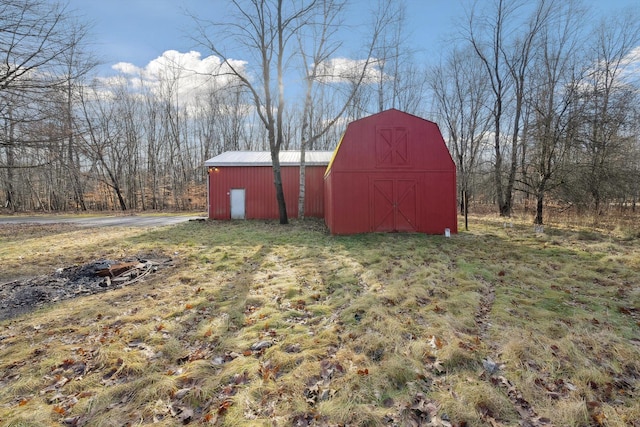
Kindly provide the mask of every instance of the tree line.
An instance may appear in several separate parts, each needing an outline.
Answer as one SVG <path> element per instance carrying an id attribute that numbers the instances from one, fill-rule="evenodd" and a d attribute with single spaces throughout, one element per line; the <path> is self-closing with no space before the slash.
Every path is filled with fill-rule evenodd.
<path id="1" fill-rule="evenodd" d="M 117 76 L 99 76 L 89 29 L 65 5 L 43 0 L 0 0 L 0 203 L 9 211 L 123 210 L 205 209 L 207 171 L 201 166 L 205 160 L 227 150 L 267 150 L 272 153 L 275 188 L 279 188 L 279 150 L 334 150 L 348 122 L 392 107 L 438 122 L 457 166 L 460 209 L 465 215 L 474 203 L 494 204 L 499 215 L 510 216 L 515 206 L 526 205 L 535 213 L 535 223 L 543 224 L 545 205 L 601 213 L 613 207 L 635 209 L 640 191 L 640 132 L 638 102 L 640 54 L 640 26 L 636 9 L 595 18 L 580 1 L 539 1 L 501 0 L 467 4 L 436 64 L 424 64 L 405 30 L 408 25 L 405 4 L 380 0 L 362 13 L 361 27 L 346 21 L 351 3 L 343 0 L 231 0 L 228 15 L 217 21 L 193 15 L 193 44 L 211 56 L 168 51 L 144 69 L 119 63 Z M 282 223 L 288 222 L 281 188 L 278 193 Z"/>
<path id="2" fill-rule="evenodd" d="M 461 25 L 459 42 L 436 69 L 431 85 L 442 123 L 448 132 L 450 147 L 458 165 L 460 196 L 463 212 L 471 198 L 489 199 L 495 202 L 501 215 L 510 216 L 515 200 L 533 204 L 536 224 L 542 224 L 545 203 L 550 202 L 568 208 L 598 213 L 612 205 L 636 207 L 640 177 L 638 121 L 638 70 L 640 31 L 636 10 L 617 11 L 609 16 L 593 17 L 579 1 L 538 1 L 534 3 L 497 0 L 484 10 L 469 9 L 465 23 Z"/>

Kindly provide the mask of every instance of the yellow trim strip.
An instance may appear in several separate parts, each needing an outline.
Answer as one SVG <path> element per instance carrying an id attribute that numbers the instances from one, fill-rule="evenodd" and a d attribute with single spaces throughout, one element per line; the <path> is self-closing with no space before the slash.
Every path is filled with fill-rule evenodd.
<path id="1" fill-rule="evenodd" d="M 344 137 L 344 133 L 343 133 L 337 146 L 334 151 L 330 161 L 325 172 L 324 177 L 327 177 L 331 168 L 338 151 L 339 151 L 341 145 Z"/>

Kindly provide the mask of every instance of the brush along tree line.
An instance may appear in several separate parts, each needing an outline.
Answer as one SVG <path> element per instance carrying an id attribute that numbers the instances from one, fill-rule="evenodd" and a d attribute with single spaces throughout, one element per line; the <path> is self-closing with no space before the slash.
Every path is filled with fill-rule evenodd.
<path id="1" fill-rule="evenodd" d="M 206 173 L 202 161 L 227 150 L 270 150 L 282 222 L 288 221 L 282 190 L 277 153 L 283 149 L 334 149 L 347 122 L 393 107 L 439 122 L 457 166 L 459 199 L 463 214 L 472 202 L 493 203 L 500 214 L 508 217 L 518 202 L 535 208 L 535 222 L 541 224 L 546 202 L 596 212 L 606 211 L 613 205 L 635 208 L 640 191 L 640 158 L 637 62 L 640 28 L 638 10 L 612 11 L 608 16 L 597 16 L 580 2 L 539 1 L 532 5 L 510 0 L 467 6 L 451 31 L 453 42 L 444 43 L 438 65 L 419 58 L 412 35 L 407 33 L 408 15 L 404 3 L 382 4 L 368 13 L 358 12 L 363 22 L 347 22 L 355 5 L 341 0 L 308 0 L 301 2 L 232 0 L 227 16 L 210 18 L 206 11 L 193 11 L 193 43 L 210 56 L 207 69 L 189 68 L 194 55 L 168 51 L 156 61 L 161 71 L 153 75 L 121 68 L 115 79 L 99 79 L 90 31 L 67 6 L 43 0 L 0 0 L 0 121 L 0 201 L 6 210 L 22 211 L 202 209 L 206 202 Z M 355 59 L 345 59 L 348 49 Z"/>

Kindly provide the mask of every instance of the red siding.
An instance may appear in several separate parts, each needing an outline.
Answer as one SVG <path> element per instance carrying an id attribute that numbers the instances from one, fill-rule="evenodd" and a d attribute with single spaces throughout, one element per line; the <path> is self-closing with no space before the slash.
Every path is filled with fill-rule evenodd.
<path id="1" fill-rule="evenodd" d="M 349 234 L 380 231 L 414 231 L 433 234 L 442 234 L 447 227 L 453 233 L 457 233 L 456 186 L 455 165 L 447 149 L 439 129 L 435 123 L 395 110 L 389 110 L 350 123 L 339 146 L 325 178 L 325 222 L 333 234 Z"/>
<path id="2" fill-rule="evenodd" d="M 279 215 L 275 192 L 273 172 L 272 167 L 218 167 L 209 171 L 209 219 L 230 219 L 230 189 L 245 189 L 245 211 L 247 219 L 278 219 Z M 307 166 L 305 173 L 306 190 L 305 199 L 305 215 L 311 217 L 324 217 L 323 177 L 326 166 Z M 299 175 L 299 168 L 292 166 L 282 166 L 281 174 L 288 216 L 293 218 L 298 216 Z"/>

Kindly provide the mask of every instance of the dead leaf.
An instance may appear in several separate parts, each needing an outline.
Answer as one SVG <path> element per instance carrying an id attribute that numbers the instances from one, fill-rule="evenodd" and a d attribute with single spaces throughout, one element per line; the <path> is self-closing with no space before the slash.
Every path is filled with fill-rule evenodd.
<path id="1" fill-rule="evenodd" d="M 248 371 L 244 371 L 243 374 L 236 374 L 234 375 L 233 380 L 234 384 L 238 385 L 245 384 L 248 382 Z"/>
<path id="2" fill-rule="evenodd" d="M 188 424 L 192 421 L 194 414 L 194 412 L 192 408 L 184 406 L 181 406 L 177 407 L 173 407 L 177 414 L 173 417 L 175 417 L 183 424 Z"/>
<path id="3" fill-rule="evenodd" d="M 604 426 L 606 422 L 606 415 L 601 410 L 597 412 L 592 414 L 591 413 L 591 418 L 600 426 Z"/>
<path id="4" fill-rule="evenodd" d="M 233 400 L 231 399 L 226 399 L 219 405 L 218 410 L 218 415 L 222 415 L 226 413 L 229 407 L 231 407 L 233 404 Z"/>
<path id="5" fill-rule="evenodd" d="M 467 343 L 460 341 L 458 343 L 459 348 L 464 349 L 462 350 L 475 351 L 476 349 L 476 347 L 468 343 Z"/>
<path id="6" fill-rule="evenodd" d="M 265 362 L 261 363 L 259 367 L 258 372 L 264 381 L 275 380 L 279 371 L 280 367 L 279 365 L 274 365 L 269 359 Z"/>
<path id="7" fill-rule="evenodd" d="M 618 309 L 620 313 L 628 315 L 630 315 L 632 314 L 632 310 L 626 307 L 620 306 Z"/>
<path id="8" fill-rule="evenodd" d="M 442 348 L 444 344 L 442 340 L 438 337 L 434 335 L 435 336 L 431 336 L 430 342 L 429 342 L 432 348 L 437 350 L 442 349 Z"/>
<path id="9" fill-rule="evenodd" d="M 234 385 L 228 384 L 230 385 L 226 385 L 222 390 L 222 396 L 229 397 L 235 395 L 237 391 L 237 389 Z"/>

